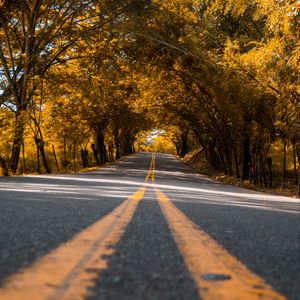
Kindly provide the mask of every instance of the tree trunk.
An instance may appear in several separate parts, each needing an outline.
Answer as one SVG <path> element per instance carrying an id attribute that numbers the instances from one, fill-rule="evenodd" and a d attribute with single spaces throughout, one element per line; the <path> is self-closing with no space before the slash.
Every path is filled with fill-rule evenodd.
<path id="1" fill-rule="evenodd" d="M 187 130 L 183 130 L 181 133 L 180 138 L 180 142 L 179 155 L 180 157 L 184 157 L 188 152 L 188 137 L 189 131 Z"/>
<path id="2" fill-rule="evenodd" d="M 227 167 L 226 169 L 226 164 L 224 159 L 224 155 L 223 154 L 222 149 L 221 149 L 217 147 L 219 156 L 220 158 L 221 166 L 224 173 L 225 174 L 229 173 L 228 172 Z"/>
<path id="3" fill-rule="evenodd" d="M 232 156 L 228 149 L 227 148 L 226 146 L 224 150 L 227 164 L 228 174 L 230 176 L 234 175 L 233 174 L 232 163 Z"/>
<path id="4" fill-rule="evenodd" d="M 75 174 L 76 172 L 76 141 L 74 138 L 73 145 L 73 170 Z"/>
<path id="5" fill-rule="evenodd" d="M 264 162 L 263 158 L 263 154 L 261 152 L 260 157 L 260 170 L 263 183 L 265 188 L 267 188 L 267 180 L 266 175 Z"/>
<path id="6" fill-rule="evenodd" d="M 123 152 L 124 155 L 128 155 L 133 153 L 132 140 L 131 136 L 129 135 L 131 134 L 127 134 L 124 141 Z"/>
<path id="7" fill-rule="evenodd" d="M 116 148 L 115 158 L 116 160 L 120 158 L 121 156 L 120 150 L 120 146 L 119 131 L 116 129 L 114 129 L 113 133 L 115 146 Z"/>
<path id="8" fill-rule="evenodd" d="M 40 151 L 38 146 L 36 143 L 36 172 L 39 173 L 40 173 Z"/>
<path id="9" fill-rule="evenodd" d="M 16 174 L 18 167 L 21 149 L 24 131 L 24 127 L 23 120 L 20 114 L 21 113 L 19 113 L 16 118 L 15 129 L 13 141 L 11 156 L 10 160 L 10 164 L 11 172 L 14 174 Z"/>
<path id="10" fill-rule="evenodd" d="M 5 159 L 0 156 L 0 166 L 2 169 L 2 173 L 4 176 L 8 176 L 9 174 L 7 166 Z"/>
<path id="11" fill-rule="evenodd" d="M 116 151 L 115 158 L 116 160 L 120 158 L 121 157 L 120 152 L 120 144 L 116 144 L 115 147 L 116 145 Z"/>
<path id="12" fill-rule="evenodd" d="M 229 173 L 228 170 L 225 157 L 226 156 L 224 150 L 223 144 L 221 140 L 220 139 L 219 135 L 217 133 L 216 138 L 216 146 L 219 154 L 220 160 L 224 174 L 228 174 Z"/>
<path id="13" fill-rule="evenodd" d="M 255 151 L 253 156 L 251 157 L 253 157 L 252 164 L 253 182 L 253 184 L 257 186 L 258 184 L 258 179 L 257 164 L 257 156 L 256 149 L 253 151 Z"/>
<path id="14" fill-rule="evenodd" d="M 93 153 L 94 159 L 97 165 L 100 166 L 100 161 L 99 160 L 98 153 L 95 147 L 95 144 L 92 144 L 91 146 Z"/>
<path id="15" fill-rule="evenodd" d="M 51 170 L 48 164 L 45 152 L 44 145 L 43 141 L 42 140 L 42 145 L 40 147 L 40 151 L 43 163 L 44 166 L 47 174 L 50 174 L 51 172 Z"/>
<path id="16" fill-rule="evenodd" d="M 298 179 L 297 164 L 297 160 L 296 145 L 293 145 L 293 159 L 294 173 L 294 177 L 295 185 L 299 184 L 298 183 Z"/>
<path id="17" fill-rule="evenodd" d="M 287 145 L 286 140 L 284 140 L 283 151 L 282 169 L 282 188 L 285 189 L 286 185 L 286 149 Z"/>
<path id="18" fill-rule="evenodd" d="M 52 147 L 54 157 L 57 170 L 58 173 L 59 171 L 59 166 L 57 158 L 55 148 L 53 144 Z"/>
<path id="19" fill-rule="evenodd" d="M 87 150 L 82 148 L 81 151 L 81 157 L 82 163 L 82 167 L 85 168 L 89 167 L 88 156 L 88 152 Z"/>
<path id="20" fill-rule="evenodd" d="M 67 158 L 66 143 L 66 137 L 64 137 L 64 161 L 63 163 L 65 170 L 67 167 L 68 162 L 67 164 Z"/>
<path id="21" fill-rule="evenodd" d="M 236 145 L 233 145 L 233 151 L 234 161 L 236 174 L 236 178 L 240 178 L 241 177 L 240 174 L 239 168 L 238 157 L 236 149 Z"/>
<path id="22" fill-rule="evenodd" d="M 84 155 L 86 164 L 86 167 L 89 167 L 90 166 L 89 161 L 89 153 L 87 149 L 85 147 L 84 151 Z"/>
<path id="23" fill-rule="evenodd" d="M 107 155 L 107 153 L 105 143 L 105 136 L 103 132 L 98 132 L 97 135 L 97 151 L 99 155 L 100 159 L 100 163 L 103 164 L 107 162 L 108 162 Z"/>
<path id="24" fill-rule="evenodd" d="M 215 144 L 211 139 L 208 143 L 208 159 L 210 164 L 214 169 L 216 171 L 220 170 L 220 161 L 218 156 L 215 150 Z"/>
<path id="25" fill-rule="evenodd" d="M 109 144 L 108 147 L 108 149 L 109 161 L 113 161 L 114 159 L 114 155 L 113 151 L 114 147 L 113 144 Z"/>
<path id="26" fill-rule="evenodd" d="M 244 136 L 243 146 L 242 159 L 242 180 L 248 180 L 249 178 L 250 157 L 250 140 L 248 135 Z"/>
<path id="27" fill-rule="evenodd" d="M 86 164 L 84 151 L 82 148 L 80 152 L 81 153 L 81 157 L 82 167 L 85 168 L 86 168 Z"/>
<path id="28" fill-rule="evenodd" d="M 273 178 L 272 174 L 273 176 L 272 171 L 272 158 L 270 157 L 267 158 L 267 163 L 269 170 L 269 186 L 271 189 L 273 185 L 272 182 L 272 176 Z"/>
<path id="29" fill-rule="evenodd" d="M 25 148 L 24 139 L 22 139 L 22 173 L 25 174 L 26 172 L 26 168 L 25 153 Z"/>
<path id="30" fill-rule="evenodd" d="M 43 163 L 44 166 L 47 174 L 50 174 L 51 172 L 51 170 L 48 164 L 44 148 L 44 143 L 43 139 L 36 137 L 35 136 L 35 141 L 40 153 Z"/>
<path id="31" fill-rule="evenodd" d="M 253 159 L 250 163 L 250 167 L 249 172 L 250 173 L 249 176 L 249 182 L 250 184 L 254 183 L 254 168 Z"/>

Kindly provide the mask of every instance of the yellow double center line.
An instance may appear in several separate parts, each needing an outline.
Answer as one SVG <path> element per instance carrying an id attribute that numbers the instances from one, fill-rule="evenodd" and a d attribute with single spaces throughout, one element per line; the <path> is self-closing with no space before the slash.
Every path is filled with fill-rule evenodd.
<path id="1" fill-rule="evenodd" d="M 74 300 L 85 299 L 88 295 L 87 286 L 92 287 L 101 270 L 107 268 L 107 258 L 113 255 L 115 251 L 113 247 L 118 242 L 132 218 L 139 202 L 143 198 L 145 191 L 144 185 L 134 194 L 102 219 L 77 235 L 72 239 L 43 257 L 31 266 L 8 278 L 0 291 L 0 300 L 34 300 L 38 299 L 55 300 Z M 252 272 L 203 231 L 180 211 L 159 188 L 155 188 L 156 196 L 174 238 L 183 257 L 186 266 L 196 284 L 199 297 L 204 300 L 226 299 L 235 300 L 278 299 L 286 299 L 275 291 L 259 277 Z M 150 177 L 154 184 L 155 179 L 155 158 L 153 154 L 150 166 L 146 179 L 147 183 Z"/>
<path id="2" fill-rule="evenodd" d="M 152 154 L 150 165 L 147 176 L 146 177 L 146 183 L 147 181 L 148 183 L 150 176 L 153 183 L 155 181 L 155 177 L 154 173 L 156 160 L 155 155 L 156 154 Z"/>

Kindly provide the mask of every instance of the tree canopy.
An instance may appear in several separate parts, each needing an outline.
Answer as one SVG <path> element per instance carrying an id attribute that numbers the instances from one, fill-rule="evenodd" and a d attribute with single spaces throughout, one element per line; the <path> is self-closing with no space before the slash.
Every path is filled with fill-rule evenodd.
<path id="1" fill-rule="evenodd" d="M 284 151 L 289 144 L 293 147 L 295 159 L 300 163 L 300 75 L 300 1 L 262 0 L 174 0 L 170 1 L 154 0 L 127 0 L 123 1 L 93 0 L 25 0 L 13 1 L 0 1 L 0 159 L 2 167 L 8 172 L 15 173 L 33 170 L 41 171 L 40 157 L 45 171 L 50 172 L 55 167 L 49 156 L 55 157 L 57 169 L 60 161 L 65 167 L 81 153 L 82 166 L 103 163 L 134 151 L 140 133 L 158 128 L 168 132 L 180 156 L 184 156 L 189 148 L 189 144 L 202 146 L 208 161 L 214 168 L 257 184 L 265 184 L 270 150 L 277 142 L 281 143 Z"/>

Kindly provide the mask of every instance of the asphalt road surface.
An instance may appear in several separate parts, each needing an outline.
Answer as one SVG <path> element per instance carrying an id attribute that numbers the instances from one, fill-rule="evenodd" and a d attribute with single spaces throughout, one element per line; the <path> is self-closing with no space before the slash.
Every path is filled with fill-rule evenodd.
<path id="1" fill-rule="evenodd" d="M 270 195 L 218 183 L 194 172 L 191 168 L 171 155 L 146 153 L 138 153 L 117 163 L 98 170 L 78 174 L 0 178 L 0 300 L 29 299 L 68 300 L 83 299 L 160 299 L 189 299 L 300 299 L 300 242 L 299 199 Z"/>

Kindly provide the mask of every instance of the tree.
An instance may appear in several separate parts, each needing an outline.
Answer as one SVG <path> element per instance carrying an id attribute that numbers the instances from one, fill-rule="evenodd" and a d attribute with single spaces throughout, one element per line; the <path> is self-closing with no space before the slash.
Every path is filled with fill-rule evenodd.
<path id="1" fill-rule="evenodd" d="M 39 0 L 31 1 L 23 0 L 6 6 L 8 13 L 2 16 L 1 20 L 0 35 L 0 58 L 1 62 L 0 69 L 0 73 L 4 81 L 2 84 L 3 93 L 1 97 L 3 101 L 10 103 L 14 108 L 16 118 L 15 121 L 15 131 L 12 150 L 10 166 L 13 173 L 17 171 L 23 133 L 24 133 L 24 123 L 23 116 L 26 111 L 34 93 L 37 88 L 36 79 L 44 77 L 46 73 L 53 65 L 62 63 L 78 56 L 76 52 L 80 40 L 84 37 L 86 38 L 95 28 L 108 21 L 101 19 L 98 13 L 98 7 L 96 1 L 81 1 L 69 0 L 61 1 L 53 6 L 53 1 L 43 0 Z M 72 47 L 74 50 L 66 55 L 66 51 Z"/>

